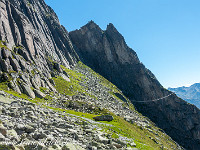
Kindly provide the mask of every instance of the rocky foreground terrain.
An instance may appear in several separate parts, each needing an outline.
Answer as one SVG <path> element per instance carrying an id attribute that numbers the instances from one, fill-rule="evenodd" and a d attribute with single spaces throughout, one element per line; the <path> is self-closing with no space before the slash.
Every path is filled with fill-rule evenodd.
<path id="1" fill-rule="evenodd" d="M 141 64 L 135 52 L 127 46 L 122 36 L 111 23 L 109 24 L 107 30 L 103 31 L 94 22 L 90 22 L 79 30 L 68 33 L 66 29 L 60 25 L 58 18 L 53 10 L 45 4 L 44 0 L 0 0 L 0 149 L 28 150 L 37 149 L 87 150 L 116 149 L 142 150 L 179 149 L 189 149 L 198 150 L 200 142 L 200 112 L 197 108 L 176 97 L 176 95 L 166 90 L 161 86 L 152 73 Z M 171 95 L 170 99 L 165 98 L 161 101 L 141 104 L 135 102 L 150 100 L 163 97 L 169 94 Z M 148 117 L 143 116 L 138 110 Z"/>
<path id="2" fill-rule="evenodd" d="M 1 121 L 0 130 L 0 148 L 5 149 L 68 149 L 72 150 L 91 149 L 125 149 L 129 150 L 146 149 L 183 149 L 160 129 L 155 126 L 150 120 L 137 112 L 129 101 L 115 86 L 86 66 L 81 63 L 74 68 L 76 72 L 75 78 L 81 77 L 80 85 L 82 86 L 82 90 L 85 89 L 88 94 L 80 93 L 70 96 L 62 93 L 56 85 L 57 82 L 55 78 L 55 88 L 57 88 L 60 93 L 55 93 L 53 98 L 51 91 L 47 89 L 43 92 L 47 95 L 45 99 L 31 99 L 25 95 L 19 95 L 12 91 L 16 96 L 8 94 L 2 91 L 0 94 L 0 101 L 1 105 L 0 110 Z M 119 95 L 124 98 L 119 99 Z M 103 120 L 100 116 L 104 115 Z M 51 96 L 53 99 L 47 98 Z M 73 76 L 69 78 L 72 80 Z M 23 96 L 26 98 L 19 98 Z"/>

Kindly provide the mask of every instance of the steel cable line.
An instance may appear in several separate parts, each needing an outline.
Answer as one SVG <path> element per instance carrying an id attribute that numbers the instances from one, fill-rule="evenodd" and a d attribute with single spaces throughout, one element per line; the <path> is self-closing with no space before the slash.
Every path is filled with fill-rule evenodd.
<path id="1" fill-rule="evenodd" d="M 161 100 L 170 96 L 174 94 L 175 93 L 172 93 L 168 95 L 157 99 L 151 100 L 140 101 L 130 100 L 132 102 L 144 103 L 147 102 L 153 102 Z"/>

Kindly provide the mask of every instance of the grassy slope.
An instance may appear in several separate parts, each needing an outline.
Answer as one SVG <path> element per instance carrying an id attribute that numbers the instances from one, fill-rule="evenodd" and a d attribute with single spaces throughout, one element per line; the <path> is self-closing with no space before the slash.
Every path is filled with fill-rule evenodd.
<path id="1" fill-rule="evenodd" d="M 110 122 L 103 122 L 111 125 L 113 126 L 107 126 L 101 125 L 102 129 L 109 134 L 114 138 L 118 138 L 119 135 L 133 139 L 133 141 L 137 144 L 137 148 L 141 149 L 142 150 L 158 150 L 163 148 L 161 147 L 167 147 L 165 148 L 171 149 L 171 147 L 176 147 L 176 144 L 171 140 L 172 139 L 161 132 L 160 132 L 158 128 L 153 126 L 151 127 L 158 129 L 158 134 L 160 139 L 160 143 L 158 144 L 153 140 L 151 139 L 156 139 L 156 137 L 154 133 L 152 133 L 146 129 L 144 129 L 140 127 L 135 124 L 131 124 L 125 121 L 124 119 L 110 112 L 108 112 L 114 116 L 114 120 Z M 63 78 L 59 77 L 52 78 L 55 82 L 56 86 L 55 87 L 58 92 L 65 95 L 71 95 L 71 96 L 79 93 L 83 93 L 92 97 L 95 98 L 95 95 L 92 95 L 92 93 L 87 93 L 85 89 L 79 83 L 83 78 L 87 78 L 85 76 L 73 70 L 68 69 L 63 66 L 61 67 L 67 72 L 70 77 L 70 82 L 65 81 Z M 40 98 L 31 99 L 27 96 L 24 94 L 19 94 L 13 91 L 8 89 L 7 84 L 7 82 L 2 82 L 4 83 L 0 83 L 0 90 L 2 90 L 17 97 L 23 98 L 35 103 L 41 103 L 46 102 L 46 99 L 38 99 Z M 56 111 L 63 111 L 67 113 L 77 115 L 75 116 L 83 117 L 91 119 L 97 115 L 86 113 L 78 112 L 71 110 L 56 108 L 43 105 L 45 107 L 47 107 Z M 109 88 L 110 88 L 113 93 L 121 93 L 118 89 L 117 87 L 101 76 L 90 69 L 92 74 L 100 78 L 101 82 L 101 84 Z M 78 63 L 79 67 L 83 67 L 88 67 L 81 63 Z M 134 110 L 134 106 L 130 105 L 130 109 Z M 41 88 L 41 91 L 45 91 L 47 89 Z M 107 111 L 104 112 L 108 113 Z"/>

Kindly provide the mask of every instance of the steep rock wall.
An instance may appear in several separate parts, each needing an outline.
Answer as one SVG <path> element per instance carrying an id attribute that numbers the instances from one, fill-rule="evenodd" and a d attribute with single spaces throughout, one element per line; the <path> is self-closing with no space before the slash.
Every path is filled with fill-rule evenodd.
<path id="1" fill-rule="evenodd" d="M 53 83 L 49 79 L 57 75 L 67 76 L 65 77 L 68 81 L 67 73 L 63 71 L 60 65 L 62 65 L 69 68 L 75 65 L 79 59 L 75 51 L 69 38 L 69 35 L 66 29 L 62 26 L 60 24 L 56 14 L 50 7 L 45 4 L 44 0 L 0 0 L 0 82 L 9 82 L 9 87 L 15 91 L 19 93 L 24 93 L 33 98 L 38 94 L 43 97 L 44 95 L 38 91 L 40 87 L 46 87 L 54 91 Z"/>

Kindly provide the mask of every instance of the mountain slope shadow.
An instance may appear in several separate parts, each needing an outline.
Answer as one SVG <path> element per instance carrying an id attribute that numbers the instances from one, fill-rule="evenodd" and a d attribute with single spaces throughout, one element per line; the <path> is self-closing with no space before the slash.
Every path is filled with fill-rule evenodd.
<path id="1" fill-rule="evenodd" d="M 187 149 L 199 150 L 200 144 L 200 110 L 196 107 L 187 103 L 173 94 L 170 96 L 159 101 L 155 101 L 143 103 L 138 103 L 134 101 L 141 101 L 157 99 L 171 94 L 171 92 L 163 88 L 162 86 L 156 78 L 139 60 L 135 51 L 128 47 L 123 37 L 112 24 L 108 25 L 105 31 L 101 29 L 98 25 L 91 21 L 86 25 L 77 30 L 70 32 L 69 35 L 80 58 L 84 63 L 103 76 L 113 83 L 118 86 L 127 97 L 131 99 L 133 103 L 140 112 L 150 118 L 154 122 L 176 141 L 181 145 Z"/>

